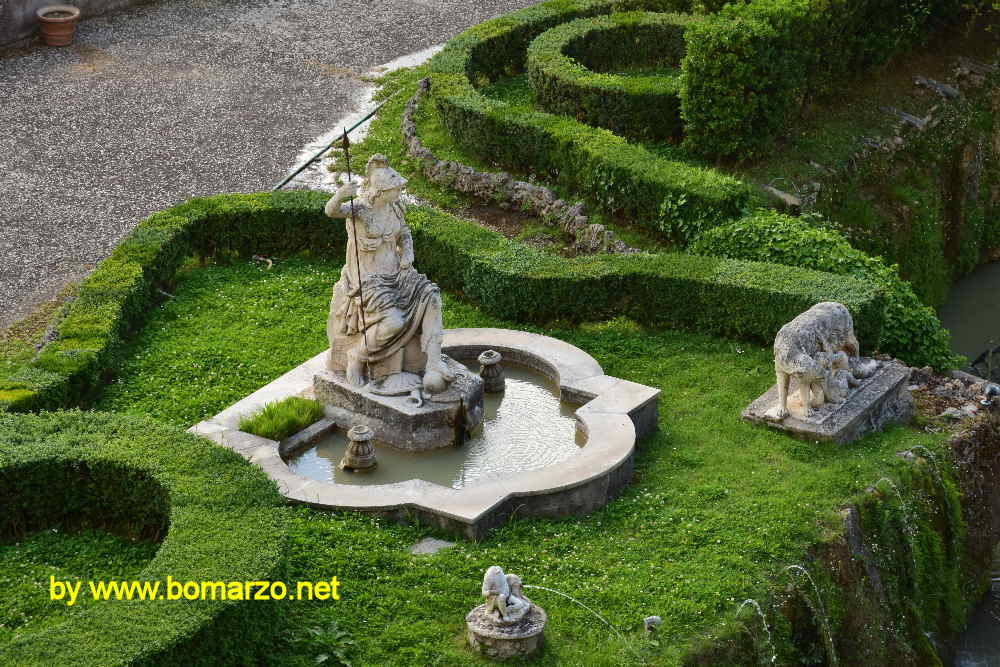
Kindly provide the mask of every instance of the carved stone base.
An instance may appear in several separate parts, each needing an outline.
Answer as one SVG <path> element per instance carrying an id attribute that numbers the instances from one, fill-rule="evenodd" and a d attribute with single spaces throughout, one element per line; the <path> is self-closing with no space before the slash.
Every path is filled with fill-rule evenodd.
<path id="1" fill-rule="evenodd" d="M 907 387 L 910 369 L 899 364 L 881 362 L 879 368 L 871 377 L 863 379 L 858 387 L 852 390 L 844 403 L 827 403 L 817 408 L 813 408 L 808 416 L 803 416 L 797 397 L 798 393 L 794 381 L 789 388 L 788 400 L 789 416 L 779 421 L 770 420 L 765 414 L 778 403 L 778 389 L 776 384 L 748 406 L 742 415 L 744 419 L 784 430 L 795 436 L 806 440 L 832 442 L 840 444 L 851 442 L 870 432 L 880 430 L 890 423 L 908 421 L 913 415 L 913 401 Z"/>
<path id="2" fill-rule="evenodd" d="M 455 375 L 455 379 L 444 393 L 422 397 L 422 405 L 408 394 L 391 396 L 374 393 L 371 386 L 359 388 L 349 384 L 344 376 L 325 370 L 314 375 L 313 386 L 316 400 L 333 408 L 333 416 L 341 427 L 362 424 L 374 430 L 376 440 L 404 450 L 421 451 L 451 446 L 457 442 L 463 429 L 467 434 L 483 422 L 483 383 L 479 377 L 454 360 L 444 357 L 449 371 Z"/>
<path id="3" fill-rule="evenodd" d="M 498 625 L 491 614 L 487 613 L 485 604 L 472 609 L 466 616 L 467 636 L 470 646 L 478 652 L 488 657 L 500 660 L 531 656 L 541 649 L 544 637 L 544 628 L 547 622 L 547 614 L 535 604 L 520 622 L 512 625 Z"/>

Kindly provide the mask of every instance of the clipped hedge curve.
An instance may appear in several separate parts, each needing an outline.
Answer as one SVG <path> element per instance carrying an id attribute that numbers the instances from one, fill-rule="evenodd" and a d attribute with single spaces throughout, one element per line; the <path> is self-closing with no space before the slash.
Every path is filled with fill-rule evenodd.
<path id="1" fill-rule="evenodd" d="M 433 96 L 442 122 L 461 146 L 492 161 L 544 173 L 582 195 L 591 197 L 604 211 L 620 213 L 683 244 L 707 228 L 739 216 L 750 200 L 749 185 L 716 171 L 662 158 L 604 129 L 592 127 L 565 116 L 522 109 L 482 95 L 475 86 L 523 68 L 529 42 L 560 23 L 626 9 L 672 11 L 687 9 L 687 3 L 662 0 L 552 0 L 477 25 L 454 38 L 429 62 Z"/>
<path id="2" fill-rule="evenodd" d="M 627 12 L 570 21 L 544 32 L 531 43 L 526 52 L 527 74 L 540 106 L 554 113 L 574 117 L 587 124 L 605 128 L 625 137 L 641 139 L 664 139 L 679 135 L 682 128 L 680 113 L 680 62 L 685 54 L 684 30 L 701 17 L 689 15 L 642 12 Z M 649 65 L 654 63 L 675 68 L 672 75 L 654 74 L 628 76 L 600 73 L 597 68 L 607 69 L 629 65 Z"/>
<path id="3" fill-rule="evenodd" d="M 143 418 L 106 413 L 70 411 L 35 415 L 0 414 L 0 540 L 14 539 L 26 533 L 56 525 L 71 528 L 86 526 L 151 535 L 167 533 L 157 553 L 136 579 L 159 584 L 164 594 L 168 575 L 175 581 L 276 581 L 284 578 L 286 526 L 285 500 L 264 473 L 233 452 L 177 428 Z M 22 634 L 0 648 L 0 662 L 9 665 L 63 664 L 70 665 L 183 665 L 240 662 L 271 638 L 275 620 L 272 604 L 259 601 L 158 599 L 93 601 L 60 623 Z"/>
<path id="4" fill-rule="evenodd" d="M 557 318 L 579 321 L 626 315 L 643 324 L 683 328 L 768 342 L 783 324 L 818 301 L 837 300 L 850 307 L 860 339 L 867 349 L 878 341 L 883 315 L 883 296 L 879 288 L 851 278 L 793 267 L 676 253 L 583 256 L 571 259 L 551 255 L 435 209 L 414 206 L 406 214 L 414 236 L 418 266 L 443 287 L 465 294 L 489 313 L 516 320 L 545 322 Z M 243 195 L 225 195 L 193 200 L 158 213 L 141 223 L 81 284 L 79 295 L 57 327 L 60 337 L 43 348 L 37 359 L 0 380 L 0 409 L 19 411 L 57 408 L 83 403 L 115 367 L 126 331 L 139 326 L 157 297 L 156 286 L 171 279 L 185 257 L 226 251 L 244 256 L 258 253 L 282 256 L 306 248 L 323 254 L 342 249 L 346 236 L 343 225 L 334 224 L 322 214 L 328 192 L 282 192 Z"/>

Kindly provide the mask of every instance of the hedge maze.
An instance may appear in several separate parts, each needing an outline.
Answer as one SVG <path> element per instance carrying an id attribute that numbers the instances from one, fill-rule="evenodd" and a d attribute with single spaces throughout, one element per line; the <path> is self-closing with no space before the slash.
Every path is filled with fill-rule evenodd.
<path id="1" fill-rule="evenodd" d="M 858 0 L 821 3 L 804 0 L 760 0 L 729 4 L 716 13 L 710 3 L 693 4 L 680 0 L 563 0 L 544 3 L 483 23 L 455 37 L 430 63 L 432 89 L 438 115 L 458 146 L 500 166 L 538 174 L 590 200 L 599 209 L 661 235 L 683 250 L 714 228 L 754 217 L 751 186 L 705 163 L 752 159 L 774 149 L 776 137 L 809 97 L 827 90 L 843 76 L 872 66 L 913 45 L 933 24 L 954 19 L 960 8 L 957 2 L 941 1 L 916 5 Z M 885 263 L 874 282 L 887 292 L 891 306 L 879 348 L 914 364 L 944 368 L 956 363 L 932 309 L 919 303 L 894 266 Z M 816 262 L 705 241 L 697 243 L 698 253 L 770 262 L 794 261 L 794 265 L 844 273 L 849 262 Z M 482 92 L 488 84 L 525 71 L 535 98 L 532 105 L 513 103 Z M 825 230 L 834 254 L 853 248 L 834 230 Z M 779 215 L 773 234 L 802 227 L 792 218 Z M 743 278 L 756 285 L 768 280 L 760 274 Z M 647 266 L 681 261 L 645 258 Z M 854 271 L 854 277 L 870 281 L 870 272 Z M 898 313 L 901 300 L 913 308 L 905 314 Z M 766 311 L 776 302 L 766 299 L 757 303 Z M 776 293 L 788 285 L 774 283 Z M 859 255 L 878 265 L 880 259 Z"/>

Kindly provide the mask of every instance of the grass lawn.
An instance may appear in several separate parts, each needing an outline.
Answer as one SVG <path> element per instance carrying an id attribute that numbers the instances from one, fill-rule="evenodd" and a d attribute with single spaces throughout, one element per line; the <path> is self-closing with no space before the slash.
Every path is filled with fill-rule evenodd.
<path id="1" fill-rule="evenodd" d="M 288 603 L 288 620 L 297 627 L 323 629 L 334 623 L 356 642 L 349 653 L 355 664 L 463 664 L 474 660 L 464 647 L 464 614 L 478 603 L 482 573 L 493 563 L 522 576 L 525 582 L 566 592 L 600 612 L 626 639 L 571 602 L 543 590 L 528 593 L 550 613 L 546 651 L 539 664 L 675 664 L 688 643 L 732 616 L 744 598 L 762 597 L 786 565 L 803 562 L 808 548 L 840 521 L 833 511 L 882 476 L 893 478 L 897 451 L 921 444 L 940 451 L 945 437 L 899 426 L 844 447 L 801 442 L 740 421 L 739 411 L 773 382 L 769 349 L 691 333 L 644 330 L 623 319 L 571 328 L 553 322 L 545 332 L 578 346 L 596 357 L 607 373 L 661 388 L 659 432 L 640 444 L 635 479 L 619 500 L 587 517 L 565 520 L 515 519 L 480 543 L 458 540 L 457 546 L 430 557 L 409 555 L 408 547 L 434 530 L 394 524 L 361 514 L 298 509 L 293 517 L 290 578 L 315 581 L 337 576 L 342 583 L 340 602 Z M 213 414 L 323 349 L 329 288 L 339 275 L 339 265 L 307 259 L 278 260 L 270 271 L 251 263 L 193 269 L 179 275 L 175 298 L 162 302 L 128 350 L 120 376 L 96 405 L 97 409 L 144 413 L 185 427 Z M 328 652 L 323 636 L 306 634 L 282 646 L 272 657 L 275 664 L 311 664 L 317 654 Z M 492 318 L 445 294 L 445 326 L 498 326 L 540 330 Z M 664 623 L 655 642 L 642 637 L 642 617 L 660 614 Z"/>
<path id="2" fill-rule="evenodd" d="M 6 642 L 21 632 L 33 633 L 53 624 L 63 622 L 71 615 L 97 603 L 82 591 L 72 608 L 63 601 L 49 599 L 50 577 L 58 581 L 133 579 L 155 555 L 160 543 L 123 538 L 101 531 L 87 531 L 64 533 L 54 528 L 27 537 L 16 543 L 0 543 L 0 656 Z"/>

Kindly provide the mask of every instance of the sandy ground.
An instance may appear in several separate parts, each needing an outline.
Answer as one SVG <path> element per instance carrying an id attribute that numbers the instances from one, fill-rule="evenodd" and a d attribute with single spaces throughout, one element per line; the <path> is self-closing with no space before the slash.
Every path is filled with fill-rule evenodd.
<path id="1" fill-rule="evenodd" d="M 145 216 L 197 195 L 268 190 L 289 171 L 306 146 L 364 103 L 368 85 L 358 77 L 376 66 L 445 41 L 468 26 L 535 2 L 524 0 L 311 0 L 242 1 L 174 0 L 137 7 L 80 23 L 74 47 L 51 48 L 36 44 L 0 47 L 0 331 L 28 314 L 34 306 L 55 295 L 68 282 L 82 278 Z"/>

